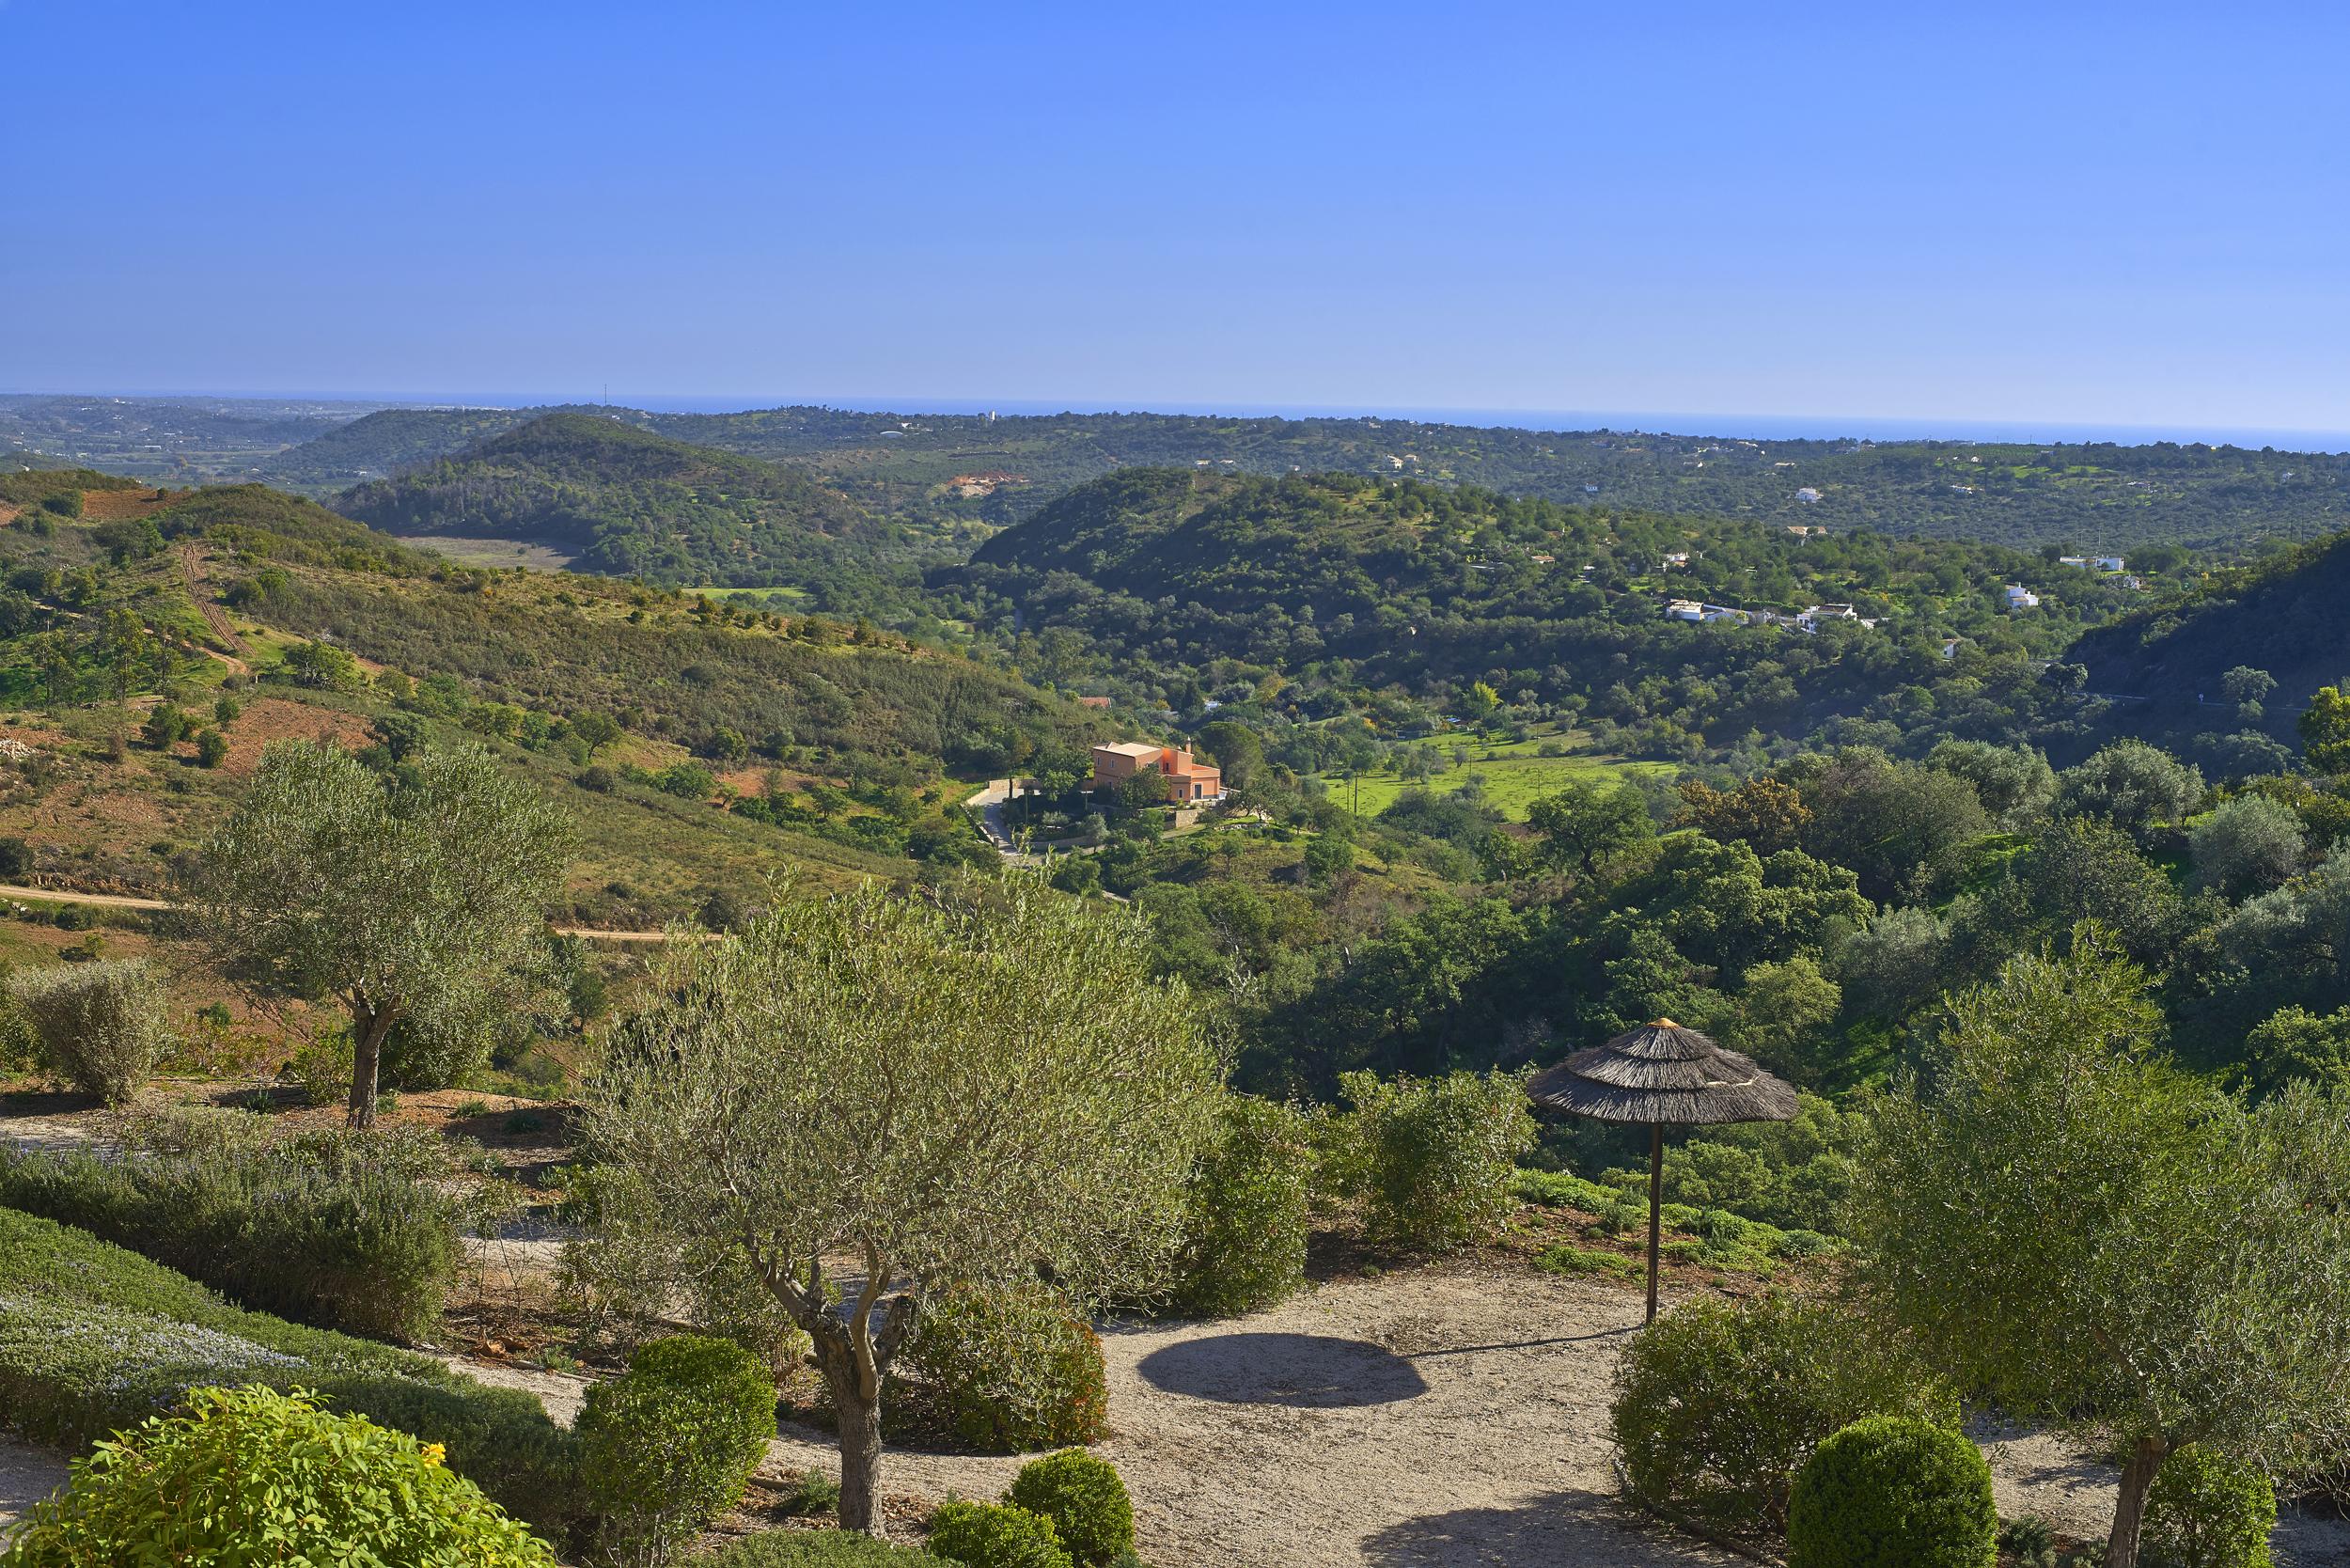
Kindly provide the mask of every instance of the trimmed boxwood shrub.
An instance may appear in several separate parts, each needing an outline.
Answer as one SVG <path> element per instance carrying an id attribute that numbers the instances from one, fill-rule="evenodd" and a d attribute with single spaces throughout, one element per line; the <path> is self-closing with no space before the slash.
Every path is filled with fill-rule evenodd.
<path id="1" fill-rule="evenodd" d="M 182 1275 L 76 1230 L 0 1207 L 0 1423 L 58 1447 L 78 1448 L 180 1404 L 191 1387 L 234 1382 L 315 1389 L 331 1410 L 360 1414 L 445 1447 L 448 1466 L 549 1536 L 560 1535 L 575 1514 L 574 1441 L 526 1391 L 485 1387 L 427 1357 L 230 1306 Z"/>
<path id="2" fill-rule="evenodd" d="M 1308 1118 L 1293 1105 L 1236 1094 L 1225 1102 L 1217 1134 L 1194 1171 L 1186 1195 L 1185 1231 L 1177 1260 L 1177 1282 L 1172 1303 L 1179 1312 L 1204 1317 L 1233 1315 L 1277 1303 L 1303 1288 L 1315 1161 Z"/>
<path id="3" fill-rule="evenodd" d="M 1895 1413 L 1955 1431 L 1959 1419 L 1958 1400 L 1894 1336 L 1829 1302 L 1774 1293 L 1741 1302 L 1700 1300 L 1674 1309 L 1630 1341 L 1617 1367 L 1611 1420 L 1630 1492 L 1639 1502 L 1716 1530 L 1759 1537 L 1784 1533 L 1793 1479 L 1820 1443 L 1856 1419 Z"/>
<path id="4" fill-rule="evenodd" d="M 1071 1557 L 1059 1543 L 1052 1521 L 1015 1506 L 951 1501 L 940 1507 L 932 1516 L 928 1545 L 932 1554 L 967 1568 L 1074 1568 Z"/>
<path id="5" fill-rule="evenodd" d="M 858 1532 L 834 1529 L 782 1529 L 763 1532 L 738 1540 L 694 1560 L 694 1568 L 935 1568 L 945 1560 L 927 1552 L 876 1539 Z"/>
<path id="6" fill-rule="evenodd" d="M 715 1516 L 738 1503 L 775 1431 L 776 1393 L 764 1363 L 730 1341 L 679 1335 L 647 1344 L 634 1355 L 623 1376 L 589 1387 L 577 1424 L 582 1491 L 602 1517 L 602 1547 L 615 1562 L 666 1562 Z"/>
<path id="7" fill-rule="evenodd" d="M 1788 1568 L 1995 1568 L 1999 1524 L 1988 1466 L 1980 1449 L 1961 1433 L 1906 1417 L 1876 1416 L 1853 1423 L 1821 1444 L 1799 1472 L 1789 1502 Z"/>
<path id="8" fill-rule="evenodd" d="M 158 976 L 145 961 L 130 958 L 24 971 L 8 977 L 8 987 L 39 1040 L 44 1065 L 111 1105 L 124 1104 L 149 1079 L 169 1043 L 164 993 Z"/>
<path id="9" fill-rule="evenodd" d="M 2278 1517 L 2274 1485 L 2263 1471 L 2197 1445 L 2178 1450 L 2166 1458 L 2150 1488 L 2141 1537 L 2141 1555 L 2155 1568 L 2270 1568 L 2269 1540 Z"/>
<path id="10" fill-rule="evenodd" d="M 899 1384 L 884 1406 L 884 1422 L 893 1441 L 910 1436 L 949 1441 L 979 1452 L 1007 1453 L 1080 1445 L 1096 1440 L 1105 1432 L 1107 1400 L 1101 1341 L 1058 1293 L 1038 1283 L 998 1291 L 951 1290 L 927 1303 L 896 1364 Z"/>
<path id="11" fill-rule="evenodd" d="M 156 1418 L 74 1463 L 70 1482 L 58 1497 L 35 1508 L 4 1558 L 11 1568 L 76 1568 L 92 1563 L 134 1562 L 381 1561 L 450 1567 L 555 1568 L 552 1552 L 467 1481 L 448 1471 L 437 1448 L 358 1418 L 323 1412 L 306 1397 L 258 1388 L 195 1389 L 186 1414 Z"/>
<path id="12" fill-rule="evenodd" d="M 1131 1497 L 1114 1466 L 1079 1449 L 1067 1449 L 1025 1464 L 1006 1493 L 1004 1501 L 1051 1520 L 1058 1540 L 1079 1568 L 1104 1568 L 1135 1544 L 1135 1527 Z"/>

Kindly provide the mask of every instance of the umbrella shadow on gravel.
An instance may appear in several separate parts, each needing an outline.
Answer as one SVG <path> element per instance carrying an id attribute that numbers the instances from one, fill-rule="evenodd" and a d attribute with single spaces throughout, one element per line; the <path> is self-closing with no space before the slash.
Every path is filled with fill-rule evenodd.
<path id="1" fill-rule="evenodd" d="M 1427 1392 L 1428 1385 L 1410 1361 L 1371 1341 L 1305 1334 L 1262 1332 L 1218 1335 L 1169 1344 L 1143 1357 L 1136 1370 L 1147 1382 L 1165 1391 L 1230 1403 L 1282 1405 L 1296 1408 L 1346 1408 L 1404 1402 Z"/>
<path id="2" fill-rule="evenodd" d="M 1371 1535 L 1362 1544 L 1362 1560 L 1370 1568 L 1705 1568 L 1740 1561 L 1732 1556 L 1671 1533 L 1593 1492 L 1564 1490 L 1542 1496 L 1515 1508 L 1471 1508 L 1405 1520 Z"/>

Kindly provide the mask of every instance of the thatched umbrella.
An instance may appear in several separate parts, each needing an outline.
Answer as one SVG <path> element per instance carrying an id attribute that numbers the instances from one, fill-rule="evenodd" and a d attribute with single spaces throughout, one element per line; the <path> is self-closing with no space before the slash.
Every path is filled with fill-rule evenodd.
<path id="1" fill-rule="evenodd" d="M 1744 1056 L 1718 1047 L 1710 1037 L 1667 1019 L 1634 1028 L 1538 1074 L 1528 1082 L 1528 1091 L 1535 1103 L 1604 1121 L 1649 1124 L 1651 1133 L 1647 1321 L 1653 1322 L 1657 1310 L 1663 1144 L 1665 1126 L 1790 1120 L 1798 1110 L 1797 1092 Z"/>

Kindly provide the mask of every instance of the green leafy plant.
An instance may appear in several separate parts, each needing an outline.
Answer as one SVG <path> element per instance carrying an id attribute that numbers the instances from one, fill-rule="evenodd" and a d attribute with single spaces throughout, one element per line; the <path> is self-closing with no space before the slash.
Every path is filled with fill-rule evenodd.
<path id="1" fill-rule="evenodd" d="M 124 959 L 17 972 L 8 979 L 11 995 L 39 1042 L 43 1063 L 110 1105 L 123 1105 L 144 1084 L 168 1048 L 170 1040 L 162 980 L 143 959 Z"/>
<path id="2" fill-rule="evenodd" d="M 1836 1433 L 1820 1445 L 1797 1474 L 1788 1511 L 1789 1568 L 1994 1568 L 1998 1522 L 1989 1467 L 1978 1447 L 1959 1432 L 1906 1416 L 1870 1416 Z"/>
<path id="3" fill-rule="evenodd" d="M 1997 1539 L 1999 1551 L 2013 1561 L 2015 1568 L 2057 1568 L 2058 1553 L 2054 1530 L 2045 1519 L 2036 1514 L 2028 1514 L 2001 1523 Z"/>
<path id="4" fill-rule="evenodd" d="M 934 1568 L 945 1560 L 935 1555 L 858 1532 L 839 1529 L 782 1529 L 763 1532 L 737 1540 L 694 1560 L 695 1568 Z"/>
<path id="5" fill-rule="evenodd" d="M 552 1422 L 537 1398 L 522 1390 L 487 1388 L 424 1356 L 229 1306 L 185 1276 L 76 1230 L 0 1206 L 0 1419 L 39 1441 L 75 1449 L 180 1403 L 188 1388 L 230 1383 L 313 1388 L 330 1409 L 362 1415 L 444 1446 L 451 1468 L 472 1480 L 502 1506 L 553 1535 L 565 1530 L 575 1511 L 574 1439 Z"/>
<path id="6" fill-rule="evenodd" d="M 1893 1413 L 1955 1430 L 1959 1413 L 1956 1398 L 1898 1340 L 1831 1303 L 1775 1293 L 1743 1302 L 1702 1300 L 1673 1309 L 1631 1341 L 1617 1368 L 1611 1422 L 1632 1495 L 1645 1504 L 1726 1532 L 1771 1537 L 1785 1531 L 1793 1480 L 1818 1446 L 1843 1427 L 1865 1417 Z"/>
<path id="7" fill-rule="evenodd" d="M 795 1472 L 790 1485 L 777 1495 L 777 1507 L 790 1516 L 807 1516 L 832 1513 L 838 1511 L 840 1493 L 838 1482 L 823 1471 L 811 1468 Z"/>
<path id="8" fill-rule="evenodd" d="M 622 1377 L 590 1387 L 578 1421 L 583 1489 L 602 1517 L 600 1546 L 606 1560 L 633 1568 L 654 1568 L 674 1559 L 697 1530 L 739 1500 L 775 1430 L 775 1392 L 765 1366 L 729 1341 L 681 1335 L 638 1349 Z"/>
<path id="9" fill-rule="evenodd" d="M 968 1568 L 1074 1568 L 1071 1556 L 1059 1542 L 1052 1521 L 1016 1506 L 951 1501 L 940 1506 L 932 1518 L 928 1545 L 932 1554 Z"/>
<path id="10" fill-rule="evenodd" d="M 1105 1374 L 1100 1340 L 1058 1293 L 1038 1283 L 997 1290 L 959 1289 L 939 1295 L 917 1320 L 903 1350 L 904 1391 L 899 1409 L 889 1416 L 889 1431 L 921 1430 L 980 1452 L 1015 1452 L 1088 1443 L 1104 1435 L 1107 1404 Z"/>
<path id="11" fill-rule="evenodd" d="M 1315 1157 L 1307 1117 L 1292 1105 L 1235 1095 L 1225 1103 L 1215 1138 L 1200 1158 L 1186 1191 L 1186 1224 L 1178 1260 L 1174 1305 L 1180 1311 L 1199 1316 L 1227 1316 L 1271 1305 L 1303 1288 Z"/>
<path id="12" fill-rule="evenodd" d="M 2173 1451 L 2163 1463 L 2150 1489 L 2141 1542 L 2143 1560 L 2158 1568 L 2270 1568 L 2269 1539 L 2278 1516 L 2274 1484 L 2260 1470 L 2197 1445 Z"/>
<path id="13" fill-rule="evenodd" d="M 473 1220 L 447 1146 L 437 1139 L 382 1134 L 278 1137 L 266 1120 L 247 1113 L 220 1113 L 175 1122 L 133 1121 L 125 1136 L 142 1158 L 0 1151 L 0 1202 L 76 1226 L 181 1269 L 258 1308 L 329 1327 L 378 1338 L 416 1341 L 434 1334 L 462 1258 L 461 1237 Z"/>
<path id="14" fill-rule="evenodd" d="M 1382 1244 L 1416 1250 L 1447 1251 L 1489 1234 L 1510 1208 L 1516 1158 L 1532 1146 L 1536 1129 L 1520 1082 L 1510 1074 L 1456 1073 L 1442 1078 L 1381 1081 L 1369 1072 L 1342 1074 L 1340 1085 L 1354 1110 L 1340 1121 L 1333 1173 L 1339 1193 L 1366 1198 L 1370 1233 Z"/>
<path id="15" fill-rule="evenodd" d="M 100 1562 L 199 1562 L 231 1568 L 273 1562 L 379 1560 L 449 1568 L 554 1568 L 553 1552 L 444 1463 L 441 1448 L 356 1417 L 325 1413 L 309 1396 L 257 1388 L 194 1389 L 185 1415 L 155 1417 L 75 1463 L 70 1483 L 58 1497 L 37 1507 L 0 1560 L 8 1568 L 75 1568 Z"/>
<path id="16" fill-rule="evenodd" d="M 1058 1539 L 1079 1568 L 1107 1568 L 1120 1553 L 1132 1551 L 1135 1541 L 1134 1513 L 1128 1491 L 1114 1466 L 1079 1449 L 1068 1449 L 1033 1460 L 1024 1466 L 1006 1493 L 1004 1501 L 1052 1521 Z"/>

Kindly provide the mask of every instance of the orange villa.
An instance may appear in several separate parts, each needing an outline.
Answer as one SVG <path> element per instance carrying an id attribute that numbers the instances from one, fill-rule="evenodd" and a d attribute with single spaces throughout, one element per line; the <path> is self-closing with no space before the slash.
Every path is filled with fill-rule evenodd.
<path id="1" fill-rule="evenodd" d="M 1146 770 L 1155 770 L 1163 778 L 1169 803 L 1185 804 L 1217 800 L 1224 794 L 1219 768 L 1195 762 L 1188 749 L 1143 743 L 1120 743 L 1091 747 L 1092 789 L 1114 788 Z"/>

